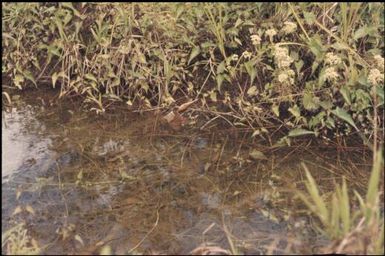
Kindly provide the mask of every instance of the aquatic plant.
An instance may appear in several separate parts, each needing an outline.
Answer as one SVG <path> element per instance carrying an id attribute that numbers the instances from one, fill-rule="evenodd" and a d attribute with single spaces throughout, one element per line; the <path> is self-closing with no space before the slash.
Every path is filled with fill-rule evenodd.
<path id="1" fill-rule="evenodd" d="M 2 252 L 11 255 L 34 255 L 39 254 L 41 249 L 38 245 L 36 241 L 29 235 L 24 223 L 18 223 L 6 231 L 2 233 Z"/>
<path id="2" fill-rule="evenodd" d="M 360 204 L 360 210 L 352 210 L 346 181 L 343 179 L 342 185 L 336 185 L 335 189 L 331 196 L 331 200 L 327 200 L 325 195 L 320 195 L 318 187 L 310 172 L 304 163 L 303 167 L 306 172 L 307 182 L 305 183 L 308 194 L 298 191 L 297 194 L 306 205 L 317 217 L 321 224 L 319 230 L 330 238 L 334 242 L 326 249 L 329 253 L 378 254 L 384 254 L 384 216 L 381 212 L 380 203 L 380 199 L 381 193 L 379 189 L 383 167 L 383 156 L 381 151 L 379 151 L 374 162 L 369 182 L 365 199 L 356 191 L 353 191 Z"/>

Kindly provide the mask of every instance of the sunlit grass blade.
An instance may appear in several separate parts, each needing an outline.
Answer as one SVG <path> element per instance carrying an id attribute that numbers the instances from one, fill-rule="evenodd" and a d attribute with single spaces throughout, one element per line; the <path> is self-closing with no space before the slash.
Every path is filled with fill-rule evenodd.
<path id="1" fill-rule="evenodd" d="M 315 204 L 320 218 L 323 223 L 328 223 L 329 218 L 328 217 L 328 211 L 324 201 L 320 195 L 319 194 L 318 188 L 314 180 L 309 171 L 304 163 L 302 163 L 302 165 L 305 170 L 308 183 L 306 183 L 306 187 L 309 193 L 311 198 Z"/>
<path id="2" fill-rule="evenodd" d="M 372 172 L 369 180 L 368 189 L 366 196 L 366 208 L 365 215 L 367 219 L 367 221 L 370 221 L 373 211 L 377 206 L 378 194 L 378 188 L 380 179 L 381 171 L 381 166 L 383 158 L 382 152 L 382 148 L 381 150 L 379 150 L 376 156 L 377 156 L 374 163 L 372 168 Z"/>
<path id="3" fill-rule="evenodd" d="M 350 219 L 351 221 L 350 212 L 349 197 L 348 193 L 347 186 L 345 178 L 343 179 L 342 190 L 339 196 L 340 206 L 340 215 L 343 227 L 343 233 L 346 234 L 349 232 L 350 228 Z"/>

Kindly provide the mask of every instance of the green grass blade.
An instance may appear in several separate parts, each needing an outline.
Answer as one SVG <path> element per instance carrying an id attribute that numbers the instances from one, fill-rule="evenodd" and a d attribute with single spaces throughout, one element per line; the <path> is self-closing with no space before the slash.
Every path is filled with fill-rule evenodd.
<path id="1" fill-rule="evenodd" d="M 303 168 L 304 167 L 306 174 L 308 182 L 306 185 L 308 191 L 311 197 L 317 208 L 317 213 L 324 224 L 327 224 L 329 219 L 328 216 L 328 211 L 324 201 L 320 195 L 319 194 L 318 188 L 314 180 L 309 171 L 304 163 L 302 163 Z"/>
<path id="2" fill-rule="evenodd" d="M 383 158 L 382 154 L 382 150 L 379 150 L 376 158 L 372 168 L 372 172 L 369 180 L 368 189 L 366 197 L 366 208 L 367 206 L 366 213 L 367 221 L 370 221 L 371 215 L 371 214 L 376 206 L 378 195 L 378 189 L 381 172 L 381 166 Z"/>
<path id="3" fill-rule="evenodd" d="M 340 213 L 341 219 L 343 226 L 343 233 L 346 234 L 350 231 L 350 222 L 351 218 L 350 214 L 349 195 L 348 196 L 347 186 L 345 178 L 343 178 L 342 190 L 341 192 L 340 199 L 341 209 Z"/>

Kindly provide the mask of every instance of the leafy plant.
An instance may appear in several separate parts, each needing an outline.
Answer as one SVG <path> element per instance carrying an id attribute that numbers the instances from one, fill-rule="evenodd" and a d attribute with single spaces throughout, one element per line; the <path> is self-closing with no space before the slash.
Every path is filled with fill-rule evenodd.
<path id="1" fill-rule="evenodd" d="M 383 131 L 384 49 L 384 6 L 379 3 L 218 3 L 119 3 L 111 4 L 79 3 L 2 3 L 3 21 L 3 58 L 2 72 L 14 89 L 47 85 L 60 88 L 60 96 L 77 95 L 82 97 L 90 110 L 102 113 L 116 102 L 124 102 L 139 109 L 169 108 L 177 101 L 199 99 L 199 105 L 215 119 L 219 115 L 233 125 L 250 127 L 254 132 L 279 125 L 291 134 L 284 139 L 288 141 L 294 133 L 299 137 L 298 129 L 309 131 L 302 134 L 330 139 L 357 133 L 365 142 L 374 141 L 373 118 L 375 111 L 379 130 Z M 223 117 L 220 112 L 229 114 Z"/>

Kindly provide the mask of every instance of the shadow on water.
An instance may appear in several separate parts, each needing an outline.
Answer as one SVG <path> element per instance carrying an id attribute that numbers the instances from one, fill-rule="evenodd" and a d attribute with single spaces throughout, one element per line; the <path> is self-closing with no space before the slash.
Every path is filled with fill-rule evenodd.
<path id="1" fill-rule="evenodd" d="M 89 115 L 73 106 L 61 105 L 42 109 L 42 104 L 33 101 L 3 112 L 2 133 L 2 232 L 22 221 L 26 224 L 27 229 L 39 244 L 43 254 L 98 254 L 103 246 L 109 245 L 115 254 L 138 253 L 161 253 L 186 254 L 203 245 L 221 247 L 233 253 L 258 254 L 313 253 L 316 247 L 328 242 L 313 231 L 312 220 L 299 202 L 293 195 L 293 190 L 303 188 L 304 173 L 300 166 L 301 161 L 307 162 L 320 186 L 325 191 L 344 174 L 358 189 L 365 187 L 367 175 L 362 175 L 362 179 L 356 179 L 347 166 L 360 166 L 361 171 L 370 169 L 370 157 L 360 152 L 351 152 L 337 159 L 334 152 L 310 147 L 306 149 L 296 148 L 278 149 L 269 153 L 267 159 L 252 159 L 249 154 L 256 146 L 248 141 L 245 134 L 237 135 L 238 139 L 228 133 L 197 131 L 187 126 L 183 131 L 175 132 L 158 124 L 153 116 L 137 115 L 132 113 L 108 114 L 101 116 Z"/>

